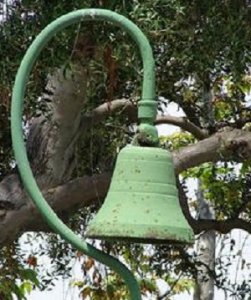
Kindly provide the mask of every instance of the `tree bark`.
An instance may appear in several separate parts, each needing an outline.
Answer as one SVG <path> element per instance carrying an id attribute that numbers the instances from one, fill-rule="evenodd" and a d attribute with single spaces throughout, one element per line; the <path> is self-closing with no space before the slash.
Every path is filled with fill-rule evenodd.
<path id="1" fill-rule="evenodd" d="M 200 265 L 196 268 L 198 272 L 197 275 L 195 288 L 193 300 L 214 300 L 214 280 L 212 274 L 214 273 L 215 265 L 215 233 L 212 229 L 199 235 L 197 242 L 196 240 L 197 256 L 197 262 Z M 204 198 L 203 192 L 201 186 L 199 179 L 198 182 L 197 200 L 198 204 L 198 212 L 199 218 L 206 219 L 214 219 L 214 212 L 212 207 Z"/>

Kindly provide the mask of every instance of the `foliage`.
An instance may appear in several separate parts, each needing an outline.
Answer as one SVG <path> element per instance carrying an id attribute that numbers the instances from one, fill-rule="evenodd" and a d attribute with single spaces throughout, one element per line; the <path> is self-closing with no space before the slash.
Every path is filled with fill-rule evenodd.
<path id="1" fill-rule="evenodd" d="M 18 300 L 27 300 L 26 296 L 31 292 L 34 287 L 39 287 L 39 283 L 35 269 L 36 265 L 34 258 L 30 256 L 26 261 L 25 265 L 21 263 L 22 258 L 19 257 L 20 251 L 18 243 L 13 245 L 7 246 L 2 249 L 1 250 L 0 275 L 0 299 L 12 300 L 14 294 Z"/>
<path id="2" fill-rule="evenodd" d="M 13 169 L 13 160 L 11 146 L 9 120 L 11 90 L 17 68 L 25 51 L 38 32 L 58 16 L 78 8 L 97 7 L 112 9 L 130 18 L 144 31 L 151 41 L 156 59 L 158 94 L 182 107 L 190 121 L 211 134 L 226 126 L 241 128 L 251 122 L 251 114 L 245 99 L 245 93 L 249 92 L 251 80 L 249 74 L 251 46 L 250 38 L 251 30 L 250 11 L 246 5 L 246 1 L 218 0 L 208 1 L 160 0 L 148 1 L 132 0 L 128 1 L 62 0 L 49 1 L 45 0 L 17 0 L 9 3 L 4 19 L 0 25 L 0 71 L 0 180 Z M 83 113 L 91 110 L 104 101 L 108 102 L 116 98 L 127 98 L 138 99 L 141 79 L 141 64 L 131 39 L 117 28 L 103 22 L 96 24 L 88 23 L 70 27 L 53 39 L 41 55 L 29 79 L 27 92 L 24 122 L 28 124 L 31 117 L 45 113 L 48 108 L 45 103 L 36 100 L 44 90 L 47 75 L 57 67 L 71 68 L 76 62 L 85 66 L 88 72 L 87 93 L 89 101 L 83 108 Z M 27 269 L 26 259 L 18 243 L 1 250 L 0 263 L 0 291 L 7 300 L 14 292 L 21 300 L 38 283 L 34 270 L 40 275 L 40 287 L 44 288 L 53 283 L 53 277 L 69 274 L 69 263 L 76 254 L 70 246 L 54 235 L 48 234 L 46 243 L 40 243 L 39 249 L 31 250 L 30 265 Z M 139 278 L 147 278 L 141 282 L 142 293 L 147 293 L 154 297 L 158 295 L 156 280 L 161 277 L 169 285 L 166 299 L 185 290 L 192 290 L 196 269 L 196 254 L 190 249 L 181 250 L 170 247 L 154 247 L 150 249 L 137 246 L 101 244 L 103 249 L 117 256 L 122 257 Z M 215 206 L 217 219 L 221 220 L 232 217 L 244 208 L 250 186 L 250 161 L 241 165 L 236 163 L 235 156 L 229 163 L 223 160 L 216 164 L 208 163 L 186 171 L 182 175 L 183 179 L 200 178 L 207 199 Z M 97 173 L 112 169 L 118 148 L 130 141 L 133 131 L 129 127 L 129 120 L 119 113 L 93 129 L 78 146 L 77 153 L 78 168 L 73 172 L 72 176 Z M 109 270 L 104 270 L 94 262 L 77 254 L 83 265 L 83 281 L 73 283 L 79 287 L 83 300 L 91 295 L 91 299 L 109 299 L 126 299 L 127 295 L 120 279 Z M 219 257 L 214 277 L 217 286 L 226 290 L 230 288 L 241 299 L 245 299 L 245 293 L 250 292 L 247 281 L 235 285 L 225 280 L 229 262 Z M 87 216 L 95 212 L 98 207 L 92 207 L 85 210 L 80 208 L 77 213 L 67 217 L 68 223 L 80 234 L 84 234 L 85 225 L 89 220 Z M 183 131 L 167 138 L 163 137 L 160 141 L 172 150 L 195 143 L 195 138 Z M 34 264 L 34 259 L 44 255 L 48 255 L 54 268 L 52 272 L 46 273 Z M 249 203 L 242 214 L 245 219 L 250 222 L 251 207 Z M 213 101 L 209 103 L 204 95 L 213 92 Z M 196 209 L 196 202 L 192 198 L 191 207 Z M 135 256 L 140 262 L 139 266 L 135 261 Z"/>

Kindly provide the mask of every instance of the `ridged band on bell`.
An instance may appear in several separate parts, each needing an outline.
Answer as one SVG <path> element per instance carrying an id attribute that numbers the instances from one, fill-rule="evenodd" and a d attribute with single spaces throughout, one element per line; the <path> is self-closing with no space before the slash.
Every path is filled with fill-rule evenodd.
<path id="1" fill-rule="evenodd" d="M 172 159 L 170 152 L 161 148 L 147 147 L 141 147 L 129 145 L 122 149 L 118 156 L 115 169 L 110 187 L 106 198 L 101 208 L 87 228 L 86 237 L 95 238 L 106 240 L 125 240 L 130 242 L 145 243 L 193 243 L 193 232 L 186 220 L 179 205 L 178 194 Z"/>

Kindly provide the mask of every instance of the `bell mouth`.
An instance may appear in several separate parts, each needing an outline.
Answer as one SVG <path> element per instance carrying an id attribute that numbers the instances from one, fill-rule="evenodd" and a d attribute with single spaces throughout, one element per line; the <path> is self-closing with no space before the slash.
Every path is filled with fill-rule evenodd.
<path id="1" fill-rule="evenodd" d="M 119 242 L 123 242 L 133 244 L 143 244 L 148 245 L 146 244 L 157 245 L 168 245 L 170 244 L 176 246 L 192 245 L 193 245 L 194 241 L 178 241 L 174 239 L 165 239 L 145 238 L 129 237 L 113 236 L 109 237 L 105 236 L 94 236 L 88 237 L 90 236 L 84 236 L 91 239 L 95 239 L 105 241 L 110 243 Z"/>
<path id="2" fill-rule="evenodd" d="M 130 243 L 147 244 L 171 244 L 175 245 L 194 244 L 194 234 L 190 228 L 181 228 L 169 226 L 160 226 L 138 225 L 119 224 L 119 226 L 114 226 L 108 223 L 104 224 L 99 224 L 95 223 L 90 225 L 87 230 L 86 237 L 88 238 L 95 239 L 104 240 L 109 242 L 122 241 Z"/>

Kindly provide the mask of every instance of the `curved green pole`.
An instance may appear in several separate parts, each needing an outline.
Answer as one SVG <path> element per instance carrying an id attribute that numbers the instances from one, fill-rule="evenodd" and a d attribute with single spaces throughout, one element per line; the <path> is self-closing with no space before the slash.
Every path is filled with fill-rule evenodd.
<path id="1" fill-rule="evenodd" d="M 136 25 L 126 18 L 114 12 L 101 9 L 81 9 L 62 16 L 51 23 L 38 35 L 29 48 L 24 57 L 17 73 L 13 90 L 11 112 L 11 125 L 12 141 L 14 153 L 21 177 L 26 190 L 42 215 L 52 229 L 79 250 L 111 268 L 119 274 L 124 280 L 130 291 L 131 300 L 141 300 L 140 290 L 136 280 L 128 268 L 115 258 L 101 251 L 84 241 L 79 237 L 59 219 L 43 197 L 42 193 L 38 187 L 30 167 L 25 146 L 23 135 L 22 122 L 23 104 L 26 85 L 32 68 L 37 58 L 44 47 L 51 38 L 58 32 L 71 24 L 85 20 L 103 20 L 111 22 L 122 28 L 129 33 L 138 46 L 143 60 L 144 74 L 142 98 L 139 102 L 139 111 L 138 115 L 140 122 L 139 131 L 145 132 L 156 140 L 156 130 L 153 125 L 156 115 L 155 84 L 154 62 L 151 48 L 148 41 L 142 32 Z"/>

